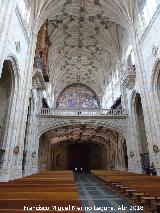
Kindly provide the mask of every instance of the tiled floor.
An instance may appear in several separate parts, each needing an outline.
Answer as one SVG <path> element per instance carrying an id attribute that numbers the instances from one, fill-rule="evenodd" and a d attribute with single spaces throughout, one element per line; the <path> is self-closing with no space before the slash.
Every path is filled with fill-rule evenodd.
<path id="1" fill-rule="evenodd" d="M 87 213 L 93 213 L 91 212 L 98 213 L 102 212 L 105 213 L 112 213 L 112 212 L 116 213 L 123 212 L 127 213 L 144 212 L 142 211 L 136 211 L 131 210 L 132 206 L 132 205 L 128 203 L 125 199 L 121 197 L 114 192 L 112 191 L 102 182 L 90 173 L 76 173 L 75 176 L 76 181 L 79 191 L 79 195 L 82 201 L 83 207 Z M 100 208 L 102 209 L 98 209 L 98 207 Z M 86 208 L 88 207 L 89 209 Z"/>

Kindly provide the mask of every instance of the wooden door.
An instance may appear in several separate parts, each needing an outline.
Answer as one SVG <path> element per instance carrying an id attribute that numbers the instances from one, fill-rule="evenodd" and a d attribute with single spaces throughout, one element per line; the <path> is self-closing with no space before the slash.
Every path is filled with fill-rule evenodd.
<path id="1" fill-rule="evenodd" d="M 69 146 L 69 169 L 74 170 L 76 168 L 78 168 L 79 171 L 82 167 L 82 169 L 87 171 L 88 170 L 90 169 L 90 146 L 87 144 L 73 144 Z"/>

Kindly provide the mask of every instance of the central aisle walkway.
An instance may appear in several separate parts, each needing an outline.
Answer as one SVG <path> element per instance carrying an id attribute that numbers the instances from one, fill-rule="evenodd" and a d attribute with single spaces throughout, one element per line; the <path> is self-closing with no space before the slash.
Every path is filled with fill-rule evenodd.
<path id="1" fill-rule="evenodd" d="M 78 173 L 76 174 L 75 175 L 75 179 L 78 187 L 79 195 L 79 196 L 82 201 L 83 207 L 87 213 L 92 212 L 97 213 L 102 213 L 100 212 L 106 213 L 110 213 L 114 212 L 115 213 L 123 212 L 128 213 L 139 212 L 141 211 L 135 211 L 131 210 L 132 204 L 130 204 L 123 198 L 118 195 L 114 192 L 110 190 L 107 186 L 97 178 L 91 174 L 89 173 Z M 102 211 L 101 209 L 96 209 L 99 207 L 108 207 L 107 210 Z M 91 207 L 91 210 L 86 210 L 87 207 Z"/>

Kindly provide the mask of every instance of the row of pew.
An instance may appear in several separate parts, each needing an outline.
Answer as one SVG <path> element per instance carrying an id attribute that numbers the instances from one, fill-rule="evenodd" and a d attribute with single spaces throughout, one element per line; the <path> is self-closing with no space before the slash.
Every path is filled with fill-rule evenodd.
<path id="1" fill-rule="evenodd" d="M 82 208 L 82 204 L 79 198 L 77 188 L 72 171 L 50 171 L 46 172 L 42 172 L 38 174 L 7 182 L 0 182 L 0 213 L 18 213 L 31 212 L 33 213 L 40 212 L 44 213 L 49 212 L 60 212 L 60 210 L 64 212 L 80 213 L 84 212 Z"/>
<path id="2" fill-rule="evenodd" d="M 160 213 L 160 176 L 152 176 L 122 171 L 110 170 L 93 170 L 92 173 L 93 174 L 101 180 L 108 186 L 110 187 L 121 195 L 125 197 L 134 204 L 135 204 L 139 206 L 143 206 L 144 212 L 147 213 L 147 212 Z"/>

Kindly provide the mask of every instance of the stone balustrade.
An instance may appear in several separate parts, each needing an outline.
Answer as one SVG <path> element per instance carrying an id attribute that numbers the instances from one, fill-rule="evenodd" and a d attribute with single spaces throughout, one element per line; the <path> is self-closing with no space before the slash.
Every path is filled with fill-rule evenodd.
<path id="1" fill-rule="evenodd" d="M 116 117 L 120 116 L 121 117 L 125 117 L 127 116 L 127 112 L 123 109 L 65 109 L 47 108 L 42 108 L 40 111 L 40 115 L 45 116 L 77 116 L 75 117 L 80 116 L 84 117 L 87 116 L 93 116 L 98 117 L 96 116 L 107 117 L 105 116 L 109 117 L 116 116 Z"/>

